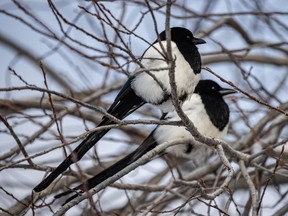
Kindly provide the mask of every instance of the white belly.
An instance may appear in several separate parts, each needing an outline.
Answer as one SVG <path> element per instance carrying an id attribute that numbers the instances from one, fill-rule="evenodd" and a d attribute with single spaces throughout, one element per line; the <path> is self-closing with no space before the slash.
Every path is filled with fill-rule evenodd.
<path id="1" fill-rule="evenodd" d="M 218 139 L 223 139 L 227 133 L 228 125 L 221 131 L 213 125 L 208 116 L 202 103 L 201 102 L 201 97 L 197 94 L 193 94 L 190 99 L 184 103 L 183 108 L 186 114 L 193 123 L 200 133 L 205 136 Z M 173 140 L 176 138 L 191 139 L 191 134 L 187 131 L 185 127 L 162 125 L 160 125 L 155 132 L 154 137 L 159 144 L 164 142 Z M 167 151 L 179 157 L 189 158 L 192 159 L 196 157 L 199 158 L 203 157 L 203 159 L 205 158 L 203 154 L 204 153 L 210 154 L 213 150 L 209 150 L 209 147 L 205 146 L 194 145 L 192 150 L 189 154 L 185 153 L 187 149 L 187 145 L 179 145 L 173 146 L 168 148 Z M 179 121 L 180 119 L 176 112 L 174 112 L 170 116 L 174 117 L 167 120 L 174 121 Z"/>

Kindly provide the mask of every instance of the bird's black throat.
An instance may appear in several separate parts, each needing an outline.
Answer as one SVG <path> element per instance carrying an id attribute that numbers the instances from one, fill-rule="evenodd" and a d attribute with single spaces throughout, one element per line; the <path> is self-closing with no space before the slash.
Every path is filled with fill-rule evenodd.
<path id="1" fill-rule="evenodd" d="M 201 57 L 197 47 L 194 44 L 185 42 L 178 42 L 176 43 L 177 47 L 185 59 L 189 64 L 190 66 L 193 70 L 195 74 L 199 74 L 201 71 Z"/>
<path id="2" fill-rule="evenodd" d="M 229 108 L 222 97 L 222 96 L 215 95 L 215 97 L 211 97 L 211 95 L 203 94 L 200 95 L 206 111 L 209 117 L 209 118 L 215 127 L 216 127 L 221 131 L 225 128 L 229 121 Z"/>

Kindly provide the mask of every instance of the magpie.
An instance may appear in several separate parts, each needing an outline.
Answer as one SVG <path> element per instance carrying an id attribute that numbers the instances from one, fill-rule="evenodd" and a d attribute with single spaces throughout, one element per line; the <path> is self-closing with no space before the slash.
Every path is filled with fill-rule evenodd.
<path id="1" fill-rule="evenodd" d="M 130 114 L 146 103 L 154 104 L 160 108 L 164 112 L 168 112 L 174 109 L 171 99 L 171 88 L 169 80 L 169 73 L 168 64 L 165 56 L 167 44 L 165 30 L 159 34 L 157 39 L 144 53 L 141 58 L 140 67 L 136 69 L 135 75 L 129 78 L 118 94 L 107 112 L 118 119 L 122 119 Z M 183 102 L 187 99 L 188 95 L 192 94 L 200 78 L 201 66 L 201 58 L 196 45 L 206 43 L 203 39 L 197 38 L 186 28 L 178 27 L 174 27 L 170 29 L 171 31 L 171 44 L 172 54 L 175 59 L 175 78 L 179 100 Z M 91 132 L 72 152 L 62 163 L 39 184 L 34 189 L 35 192 L 40 192 L 46 188 L 62 173 L 72 164 L 80 160 L 90 148 L 94 146 L 110 129 L 105 129 L 101 131 Z M 98 127 L 116 123 L 109 118 L 104 116 Z"/>
<path id="2" fill-rule="evenodd" d="M 196 87 L 194 93 L 188 100 L 184 102 L 182 109 L 202 135 L 210 138 L 223 139 L 227 133 L 229 120 L 229 108 L 222 97 L 229 94 L 237 93 L 235 90 L 220 87 L 217 83 L 211 80 L 201 80 Z M 108 168 L 104 170 L 95 176 L 87 180 L 85 183 L 78 186 L 71 190 L 62 193 L 55 196 L 56 199 L 74 192 L 78 193 L 69 198 L 65 203 L 70 201 L 78 196 L 82 193 L 98 185 L 114 175 L 143 156 L 143 155 L 162 143 L 177 139 L 191 139 L 191 135 L 184 126 L 159 125 L 149 135 L 138 148 L 131 153 Z M 187 144 L 181 144 L 167 148 L 164 153 L 172 154 L 178 158 L 183 158 L 204 160 L 208 154 L 207 148 L 201 145 L 193 143 Z M 175 110 L 164 115 L 162 119 L 173 121 L 179 121 L 180 119 Z"/>

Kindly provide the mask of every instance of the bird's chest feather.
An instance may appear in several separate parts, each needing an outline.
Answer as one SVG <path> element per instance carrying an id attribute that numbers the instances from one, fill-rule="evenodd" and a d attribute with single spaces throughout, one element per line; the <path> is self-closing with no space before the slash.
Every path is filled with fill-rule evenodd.
<path id="1" fill-rule="evenodd" d="M 183 107 L 182 107 L 188 117 L 193 123 L 199 132 L 204 136 L 219 139 L 223 139 L 227 132 L 228 125 L 221 131 L 213 124 L 208 115 L 205 109 L 201 99 L 199 95 L 193 94 L 188 103 L 184 103 Z M 158 144 L 169 141 L 175 140 L 176 138 L 191 139 L 192 137 L 189 131 L 187 131 L 185 127 L 163 125 L 158 127 L 154 134 L 154 136 Z M 173 146 L 167 149 L 167 151 L 179 157 L 189 158 L 193 157 L 198 154 L 198 150 L 201 151 L 208 149 L 204 146 L 198 146 L 192 143 L 192 147 L 191 151 L 187 151 L 188 148 L 187 145 L 182 145 L 179 143 L 180 145 Z M 179 121 L 180 119 L 176 112 L 171 112 L 173 113 L 167 115 L 166 119 L 170 121 Z"/>

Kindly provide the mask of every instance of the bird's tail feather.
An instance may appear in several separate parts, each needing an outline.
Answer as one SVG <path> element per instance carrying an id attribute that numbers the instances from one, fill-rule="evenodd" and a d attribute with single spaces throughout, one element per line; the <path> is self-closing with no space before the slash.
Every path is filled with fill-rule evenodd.
<path id="1" fill-rule="evenodd" d="M 34 188 L 34 192 L 39 192 L 45 189 L 62 173 L 72 164 L 76 162 L 81 159 L 88 150 L 98 141 L 110 130 L 104 130 L 102 131 L 96 131 L 89 134 L 87 138 L 83 140 L 63 162 L 52 172 L 39 184 Z"/>
<path id="2" fill-rule="evenodd" d="M 153 136 L 152 132 L 139 147 L 134 151 L 108 168 L 99 173 L 95 176 L 87 180 L 85 183 L 78 186 L 72 189 L 73 190 L 66 191 L 55 196 L 55 198 L 59 198 L 67 195 L 74 192 L 77 194 L 75 194 L 66 200 L 66 201 L 63 205 L 67 203 L 78 196 L 85 191 L 87 191 L 92 188 L 95 187 L 109 178 L 113 176 L 123 169 L 139 159 L 140 158 L 147 152 L 153 149 L 157 144 Z M 78 190 L 80 190 L 80 194 L 79 192 Z"/>
<path id="3" fill-rule="evenodd" d="M 39 184 L 34 188 L 34 192 L 40 192 L 46 188 L 62 173 L 72 164 L 76 162 L 82 158 L 88 150 L 94 146 L 110 129 L 106 129 L 101 131 L 96 131 L 89 134 L 87 138 L 85 138 L 61 164 L 51 173 Z M 132 91 L 128 91 L 130 92 L 124 95 L 126 96 L 122 96 L 121 100 L 126 101 L 125 103 L 121 101 L 117 103 L 115 101 L 107 112 L 119 119 L 123 119 L 129 114 L 133 112 L 143 105 L 145 102 L 140 98 Z M 104 116 L 98 127 L 108 125 L 114 124 L 113 120 L 111 120 Z M 131 100 L 127 100 L 128 97 Z"/>

